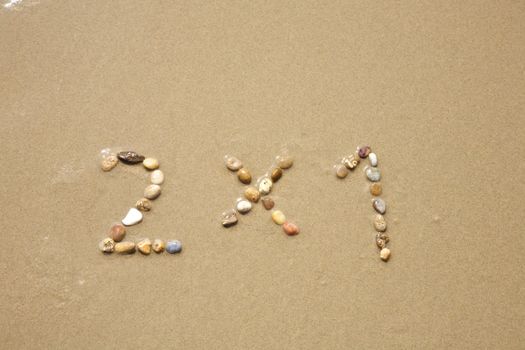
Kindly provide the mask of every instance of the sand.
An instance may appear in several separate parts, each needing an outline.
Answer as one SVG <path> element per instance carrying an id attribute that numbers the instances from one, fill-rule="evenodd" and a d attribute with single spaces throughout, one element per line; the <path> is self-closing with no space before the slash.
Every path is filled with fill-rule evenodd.
<path id="1" fill-rule="evenodd" d="M 334 1 L 260 1 L 242 2 L 54 1 L 40 0 L 0 8 L 0 58 L 2 193 L 0 276 L 0 348 L 5 349 L 171 348 L 193 349 L 524 349 L 524 199 L 525 191 L 525 5 L 518 1 L 441 1 L 389 3 Z M 185 248 L 180 256 L 102 256 L 96 247 L 113 221 L 121 219 L 141 194 L 147 181 L 144 168 L 119 166 L 107 174 L 98 169 L 97 154 L 104 147 L 127 147 L 160 160 L 167 179 L 162 194 L 143 223 L 128 230 L 128 238 L 181 239 Z M 274 188 L 277 205 L 303 230 L 297 237 L 287 237 L 260 205 L 228 231 L 219 225 L 219 214 L 232 206 L 243 187 L 221 162 L 226 153 L 238 155 L 255 175 L 264 173 L 282 148 L 288 148 L 297 161 Z M 362 167 L 341 182 L 330 171 L 336 159 L 365 142 L 377 152 L 383 180 L 392 253 L 389 263 L 380 262 L 373 239 L 372 210 Z"/>

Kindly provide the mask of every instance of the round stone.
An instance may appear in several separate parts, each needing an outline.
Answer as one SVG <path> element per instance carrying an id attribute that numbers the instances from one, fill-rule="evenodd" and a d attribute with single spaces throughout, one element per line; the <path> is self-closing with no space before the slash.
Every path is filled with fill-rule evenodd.
<path id="1" fill-rule="evenodd" d="M 378 196 L 382 194 L 382 184 L 379 182 L 375 182 L 370 185 L 370 193 L 374 196 Z"/>
<path id="2" fill-rule="evenodd" d="M 250 201 L 256 203 L 259 201 L 260 197 L 260 193 L 258 189 L 254 187 L 248 187 L 245 191 L 244 196 Z"/>
<path id="3" fill-rule="evenodd" d="M 235 225 L 238 221 L 237 215 L 235 211 L 236 210 L 228 210 L 230 211 L 223 212 L 221 222 L 223 226 L 227 228 Z"/>
<path id="4" fill-rule="evenodd" d="M 386 205 L 385 201 L 380 198 L 374 198 L 372 202 L 374 209 L 380 214 L 384 214 L 386 211 Z"/>
<path id="5" fill-rule="evenodd" d="M 285 222 L 283 225 L 283 229 L 286 234 L 290 236 L 293 236 L 298 234 L 299 233 L 299 229 L 298 226 L 293 223 L 289 222 Z"/>
<path id="6" fill-rule="evenodd" d="M 263 205 L 266 210 L 271 210 L 274 206 L 275 205 L 274 201 L 271 197 L 267 196 L 268 197 L 263 197 L 262 200 L 261 199 Z"/>
<path id="7" fill-rule="evenodd" d="M 165 177 L 164 178 L 164 173 L 160 170 L 155 170 L 151 173 L 150 178 L 150 182 L 153 184 L 157 185 L 161 185 L 164 181 Z"/>
<path id="8" fill-rule="evenodd" d="M 387 227 L 387 224 L 385 219 L 381 214 L 377 214 L 374 220 L 374 226 L 377 231 L 382 232 L 386 231 Z"/>
<path id="9" fill-rule="evenodd" d="M 130 254 L 135 252 L 136 250 L 136 246 L 134 242 L 127 241 L 125 242 L 120 242 L 115 244 L 115 252 L 122 254 Z"/>
<path id="10" fill-rule="evenodd" d="M 101 166 L 102 170 L 107 172 L 112 170 L 112 169 L 116 167 L 119 161 L 117 156 L 114 154 L 110 154 L 110 155 L 103 158 L 101 162 Z"/>
<path id="11" fill-rule="evenodd" d="M 362 146 L 358 148 L 358 154 L 360 158 L 365 159 L 370 153 L 371 152 L 371 148 L 368 146 Z"/>
<path id="12" fill-rule="evenodd" d="M 104 238 L 99 244 L 99 250 L 104 253 L 106 253 L 108 254 L 113 252 L 115 248 L 115 243 L 113 239 L 109 238 Z"/>
<path id="13" fill-rule="evenodd" d="M 370 153 L 368 157 L 369 159 L 370 165 L 374 167 L 376 167 L 378 163 L 378 159 L 376 154 L 374 153 Z"/>
<path id="14" fill-rule="evenodd" d="M 272 181 L 275 182 L 276 182 L 282 177 L 283 173 L 282 169 L 278 167 L 272 169 L 270 175 Z"/>
<path id="15" fill-rule="evenodd" d="M 165 246 L 166 246 L 164 241 L 160 239 L 155 239 L 152 245 L 152 248 L 154 252 L 158 254 L 163 252 L 165 250 Z"/>
<path id="16" fill-rule="evenodd" d="M 141 198 L 136 202 L 135 207 L 141 211 L 144 212 L 150 211 L 152 208 L 152 203 L 149 199 L 145 198 Z"/>
<path id="17" fill-rule="evenodd" d="M 131 151 L 125 151 L 117 153 L 117 156 L 121 161 L 127 164 L 136 164 L 140 163 L 144 161 L 145 157 L 135 152 Z"/>
<path id="18" fill-rule="evenodd" d="M 152 249 L 152 245 L 151 241 L 147 238 L 138 243 L 137 246 L 138 250 L 143 254 L 145 255 L 149 255 L 150 254 Z"/>
<path id="19" fill-rule="evenodd" d="M 279 168 L 284 169 L 288 169 L 292 167 L 293 165 L 293 157 L 292 157 L 288 155 L 280 155 L 276 157 L 276 161 Z"/>
<path id="20" fill-rule="evenodd" d="M 170 254 L 174 254 L 179 253 L 182 249 L 182 243 L 178 240 L 171 240 L 167 242 L 166 247 L 166 251 Z"/>
<path id="21" fill-rule="evenodd" d="M 252 180 L 252 177 L 250 171 L 245 168 L 242 168 L 238 170 L 237 175 L 240 182 L 244 184 L 250 184 Z"/>
<path id="22" fill-rule="evenodd" d="M 116 242 L 118 242 L 122 241 L 125 236 L 126 232 L 126 231 L 125 227 L 121 224 L 120 223 L 116 223 L 111 226 L 111 227 L 108 234 L 109 237 Z"/>
<path id="23" fill-rule="evenodd" d="M 126 226 L 131 226 L 136 224 L 142 221 L 143 217 L 143 215 L 140 211 L 135 208 L 131 208 L 128 212 L 124 219 L 122 219 L 122 224 Z"/>
<path id="24" fill-rule="evenodd" d="M 286 222 L 286 218 L 282 211 L 278 210 L 274 210 L 276 211 L 273 211 L 271 216 L 273 221 L 278 225 L 282 225 Z"/>
<path id="25" fill-rule="evenodd" d="M 252 204 L 250 201 L 243 199 L 239 199 L 236 204 L 236 209 L 239 213 L 244 214 L 248 213 L 252 208 Z"/>
<path id="26" fill-rule="evenodd" d="M 242 168 L 243 164 L 242 163 L 239 159 L 235 157 L 230 155 L 226 155 L 224 158 L 224 161 L 227 168 L 232 171 L 237 171 Z"/>
<path id="27" fill-rule="evenodd" d="M 150 170 L 154 170 L 159 168 L 159 161 L 155 158 L 145 158 L 143 161 L 143 165 L 146 169 Z"/>
<path id="28" fill-rule="evenodd" d="M 272 180 L 271 179 L 267 177 L 264 177 L 258 181 L 258 188 L 259 192 L 263 195 L 269 194 L 271 191 L 273 184 Z"/>
<path id="29" fill-rule="evenodd" d="M 376 236 L 376 244 L 379 249 L 383 249 L 389 241 L 389 237 L 388 236 L 386 233 L 377 233 Z"/>
<path id="30" fill-rule="evenodd" d="M 378 168 L 372 167 L 368 167 L 365 169 L 365 173 L 368 179 L 372 182 L 378 182 L 381 178 L 381 174 Z"/>
<path id="31" fill-rule="evenodd" d="M 337 177 L 341 179 L 346 178 L 349 173 L 349 171 L 347 167 L 343 164 L 337 164 L 334 168 L 335 173 Z"/>
<path id="32" fill-rule="evenodd" d="M 385 262 L 389 260 L 391 253 L 389 249 L 387 248 L 382 248 L 380 252 L 380 258 Z"/>
<path id="33" fill-rule="evenodd" d="M 359 157 L 355 154 L 352 154 L 343 158 L 342 162 L 347 169 L 352 170 L 356 168 L 360 162 L 360 161 Z"/>
<path id="34" fill-rule="evenodd" d="M 144 191 L 144 197 L 147 199 L 155 199 L 160 196 L 161 192 L 161 187 L 158 185 L 153 184 L 148 186 L 147 186 Z"/>

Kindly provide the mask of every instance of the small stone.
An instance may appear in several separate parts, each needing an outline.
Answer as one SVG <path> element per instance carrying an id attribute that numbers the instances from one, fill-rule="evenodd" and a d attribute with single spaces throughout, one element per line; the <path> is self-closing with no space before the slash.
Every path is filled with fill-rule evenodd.
<path id="1" fill-rule="evenodd" d="M 366 175 L 368 179 L 372 182 L 378 182 L 381 178 L 381 174 L 378 168 L 372 167 L 367 167 L 365 170 Z"/>
<path id="2" fill-rule="evenodd" d="M 122 151 L 124 152 L 119 152 L 117 155 L 119 159 L 123 162 L 127 164 L 136 164 L 140 163 L 144 161 L 145 157 L 135 152 L 131 151 Z"/>
<path id="3" fill-rule="evenodd" d="M 284 169 L 288 169 L 292 167 L 293 165 L 293 157 L 286 155 L 281 155 L 276 157 L 276 161 L 279 168 Z"/>
<path id="4" fill-rule="evenodd" d="M 276 182 L 282 177 L 283 173 L 282 169 L 279 167 L 277 167 L 271 170 L 271 176 L 270 174 L 271 179 L 274 183 Z"/>
<path id="5" fill-rule="evenodd" d="M 158 185 L 153 184 L 148 186 L 147 186 L 144 191 L 144 197 L 147 199 L 155 199 L 160 196 L 161 192 L 161 187 Z"/>
<path id="6" fill-rule="evenodd" d="M 345 165 L 343 164 L 337 164 L 334 169 L 335 171 L 336 176 L 341 179 L 342 179 L 346 178 L 349 173 L 349 171 Z"/>
<path id="7" fill-rule="evenodd" d="M 272 219 L 277 225 L 281 225 L 285 223 L 286 222 L 286 218 L 282 211 L 278 210 L 276 210 L 272 212 Z"/>
<path id="8" fill-rule="evenodd" d="M 108 253 L 106 254 L 112 253 L 115 249 L 115 243 L 113 239 L 109 238 L 104 238 L 99 244 L 99 249 L 104 253 Z"/>
<path id="9" fill-rule="evenodd" d="M 379 182 L 375 182 L 370 185 L 370 193 L 374 196 L 378 196 L 382 194 L 382 184 Z"/>
<path id="10" fill-rule="evenodd" d="M 170 254 L 174 254 L 179 253 L 182 249 L 182 243 L 178 240 L 170 240 L 169 242 L 168 240 L 166 247 L 166 251 Z"/>
<path id="11" fill-rule="evenodd" d="M 157 185 L 161 185 L 164 181 L 164 173 L 160 170 L 155 170 L 151 173 L 150 178 L 150 182 L 153 184 Z"/>
<path id="12" fill-rule="evenodd" d="M 152 248 L 152 244 L 150 240 L 146 238 L 138 243 L 137 246 L 138 250 L 143 254 L 145 255 L 149 255 L 151 252 Z"/>
<path id="13" fill-rule="evenodd" d="M 267 177 L 263 177 L 263 178 L 259 180 L 258 184 L 258 188 L 259 192 L 263 195 L 269 194 L 271 191 L 273 184 L 272 180 L 271 179 Z"/>
<path id="14" fill-rule="evenodd" d="M 286 234 L 290 236 L 293 236 L 298 234 L 299 233 L 299 229 L 298 226 L 290 222 L 285 222 L 283 225 L 283 229 Z"/>
<path id="15" fill-rule="evenodd" d="M 145 158 L 143 161 L 143 165 L 146 169 L 150 170 L 154 170 L 159 168 L 160 165 L 158 160 L 155 158 Z"/>
<path id="16" fill-rule="evenodd" d="M 233 156 L 227 155 L 226 157 L 225 155 L 224 161 L 227 168 L 232 171 L 237 171 L 241 169 L 243 165 L 241 161 L 237 158 Z"/>
<path id="17" fill-rule="evenodd" d="M 239 213 L 244 214 L 248 213 L 252 208 L 252 204 L 250 201 L 243 199 L 239 199 L 236 204 L 236 209 Z"/>
<path id="18" fill-rule="evenodd" d="M 376 167 L 378 163 L 377 155 L 374 153 L 370 153 L 368 157 L 369 159 L 370 165 L 374 167 Z"/>
<path id="19" fill-rule="evenodd" d="M 374 208 L 378 213 L 383 214 L 386 212 L 386 205 L 385 201 L 380 198 L 374 198 L 372 202 Z"/>
<path id="20" fill-rule="evenodd" d="M 223 226 L 227 228 L 237 224 L 238 220 L 236 212 L 234 210 L 230 210 L 225 212 L 222 214 L 222 219 L 221 221 Z"/>
<path id="21" fill-rule="evenodd" d="M 152 208 L 152 203 L 149 199 L 145 198 L 142 198 L 136 202 L 135 207 L 141 211 L 144 212 L 150 211 Z"/>
<path id="22" fill-rule="evenodd" d="M 385 233 L 377 233 L 376 236 L 376 246 L 377 244 L 378 248 L 383 249 L 389 241 L 389 238 L 387 234 Z"/>
<path id="23" fill-rule="evenodd" d="M 389 249 L 387 248 L 382 248 L 380 252 L 380 258 L 385 262 L 389 260 L 391 253 Z"/>
<path id="24" fill-rule="evenodd" d="M 365 159 L 370 153 L 371 152 L 371 148 L 368 146 L 362 146 L 358 148 L 358 154 L 360 158 Z"/>
<path id="25" fill-rule="evenodd" d="M 359 158 L 356 154 L 352 154 L 343 158 L 342 162 L 345 166 L 347 169 L 352 170 L 356 168 L 360 162 Z"/>
<path id="26" fill-rule="evenodd" d="M 250 184 L 252 180 L 252 177 L 250 171 L 245 168 L 240 168 L 242 169 L 238 170 L 237 175 L 240 182 L 244 184 Z"/>
<path id="27" fill-rule="evenodd" d="M 158 254 L 163 252 L 165 250 L 165 246 L 166 246 L 164 241 L 160 239 L 155 239 L 152 245 L 152 248 L 154 252 Z"/>
<path id="28" fill-rule="evenodd" d="M 131 208 L 128 212 L 124 219 L 122 219 L 122 224 L 126 226 L 131 226 L 136 224 L 142 221 L 143 217 L 143 215 L 140 211 L 135 208 Z"/>
<path id="29" fill-rule="evenodd" d="M 262 203 L 264 207 L 266 210 L 270 210 L 274 207 L 275 203 L 273 199 L 272 198 L 267 196 L 262 198 Z"/>
<path id="30" fill-rule="evenodd" d="M 107 172 L 111 170 L 116 167 L 119 161 L 117 156 L 115 154 L 111 154 L 103 159 L 101 163 L 101 166 L 102 170 Z"/>
<path id="31" fill-rule="evenodd" d="M 108 234 L 108 236 L 116 242 L 118 242 L 122 241 L 125 236 L 126 232 L 126 231 L 125 227 L 121 224 L 120 223 L 116 223 L 112 225 Z"/>
<path id="32" fill-rule="evenodd" d="M 250 201 L 256 203 L 259 201 L 260 197 L 260 193 L 258 189 L 254 187 L 248 187 L 245 191 L 244 196 Z"/>
<path id="33" fill-rule="evenodd" d="M 374 220 L 374 226 L 377 231 L 382 232 L 386 231 L 387 227 L 387 224 L 385 219 L 381 214 L 377 214 Z"/>
<path id="34" fill-rule="evenodd" d="M 125 242 L 120 242 L 115 244 L 115 252 L 122 254 L 130 254 L 135 252 L 136 248 L 136 246 L 134 242 L 127 241 Z"/>

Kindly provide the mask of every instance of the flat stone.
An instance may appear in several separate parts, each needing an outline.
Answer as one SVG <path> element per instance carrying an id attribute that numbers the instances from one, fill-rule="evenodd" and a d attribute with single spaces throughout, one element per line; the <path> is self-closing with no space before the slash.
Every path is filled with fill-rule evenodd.
<path id="1" fill-rule="evenodd" d="M 379 182 L 375 182 L 370 185 L 370 193 L 374 196 L 378 196 L 382 194 L 382 184 Z"/>
<path id="2" fill-rule="evenodd" d="M 293 157 L 292 157 L 288 155 L 280 155 L 276 157 L 276 161 L 279 168 L 284 169 L 288 169 L 292 167 L 294 162 Z"/>
<path id="3" fill-rule="evenodd" d="M 149 255 L 150 254 L 152 249 L 152 245 L 151 241 L 147 238 L 138 243 L 137 245 L 138 251 L 145 255 Z"/>
<path id="4" fill-rule="evenodd" d="M 239 199 L 236 204 L 236 209 L 239 213 L 244 214 L 248 213 L 252 208 L 252 204 L 250 201 L 243 199 Z"/>
<path id="5" fill-rule="evenodd" d="M 377 231 L 382 232 L 386 231 L 387 227 L 387 224 L 385 219 L 381 214 L 377 214 L 374 220 L 374 226 Z"/>
<path id="6" fill-rule="evenodd" d="M 160 170 L 155 170 L 151 173 L 150 178 L 150 182 L 153 184 L 157 185 L 161 185 L 164 181 L 165 180 L 164 173 Z"/>
<path id="7" fill-rule="evenodd" d="M 368 179 L 372 182 L 376 182 L 380 181 L 381 177 L 381 174 L 378 168 L 372 167 L 368 167 L 365 169 L 365 173 Z"/>
<path id="8" fill-rule="evenodd" d="M 145 158 L 143 161 L 143 165 L 146 169 L 150 170 L 154 170 L 159 168 L 160 165 L 158 160 L 155 158 Z"/>
<path id="9" fill-rule="evenodd" d="M 245 168 L 242 168 L 238 170 L 237 175 L 238 178 L 241 183 L 246 184 L 250 184 L 252 180 L 252 176 L 249 170 Z"/>
<path id="10" fill-rule="evenodd" d="M 114 154 L 110 154 L 102 159 L 101 164 L 101 166 L 102 170 L 107 172 L 112 170 L 112 169 L 116 167 L 119 161 L 117 156 Z"/>
<path id="11" fill-rule="evenodd" d="M 160 196 L 161 192 L 161 188 L 159 185 L 151 184 L 146 187 L 144 191 L 144 197 L 147 199 L 155 199 Z"/>
<path id="12" fill-rule="evenodd" d="M 272 169 L 270 173 L 271 180 L 275 183 L 276 182 L 282 177 L 283 173 L 282 169 L 279 167 L 275 167 L 277 168 Z"/>
<path id="13" fill-rule="evenodd" d="M 349 171 L 347 167 L 343 164 L 337 164 L 334 168 L 335 173 L 338 178 L 343 179 L 347 177 L 349 173 Z"/>
<path id="14" fill-rule="evenodd" d="M 275 203 L 273 199 L 271 197 L 267 196 L 268 197 L 263 197 L 261 201 L 262 201 L 263 206 L 266 210 L 270 210 L 274 207 Z"/>
<path id="15" fill-rule="evenodd" d="M 377 233 L 376 236 L 376 244 L 379 249 L 383 249 L 389 241 L 389 238 L 387 234 L 385 233 Z"/>
<path id="16" fill-rule="evenodd" d="M 355 154 L 352 154 L 343 158 L 342 162 L 346 168 L 350 170 L 354 170 L 358 165 L 360 162 L 360 161 L 359 157 Z"/>
<path id="17" fill-rule="evenodd" d="M 178 240 L 169 240 L 166 245 L 166 252 L 168 252 L 170 254 L 175 254 L 181 252 L 182 248 L 182 243 Z"/>
<path id="18" fill-rule="evenodd" d="M 109 238 L 104 238 L 99 244 L 99 250 L 104 253 L 109 254 L 113 252 L 115 248 L 115 243 L 113 239 Z"/>
<path id="19" fill-rule="evenodd" d="M 127 241 L 125 242 L 120 242 L 115 244 L 115 251 L 116 253 L 125 254 L 130 254 L 135 252 L 136 250 L 136 246 L 134 242 Z"/>
<path id="20" fill-rule="evenodd" d="M 117 156 L 121 161 L 127 164 L 136 164 L 140 163 L 144 161 L 145 157 L 133 151 L 124 151 L 118 153 Z"/>
<path id="21" fill-rule="evenodd" d="M 358 154 L 360 158 L 365 159 L 370 153 L 371 152 L 371 148 L 368 146 L 362 146 L 358 148 Z"/>
<path id="22" fill-rule="evenodd" d="M 376 167 L 378 164 L 378 159 L 376 154 L 374 153 L 370 153 L 368 157 L 370 165 L 374 167 Z"/>
<path id="23" fill-rule="evenodd" d="M 247 188 L 246 189 L 244 194 L 247 199 L 252 202 L 256 203 L 259 201 L 260 197 L 260 193 L 258 189 L 252 186 Z"/>
<path id="24" fill-rule="evenodd" d="M 227 168 L 232 171 L 237 171 L 241 169 L 243 165 L 242 161 L 235 157 L 230 155 L 228 155 L 224 157 L 224 161 Z"/>
<path id="25" fill-rule="evenodd" d="M 380 252 L 380 258 L 385 262 L 389 260 L 391 253 L 389 249 L 387 248 L 382 248 Z"/>
<path id="26" fill-rule="evenodd" d="M 378 213 L 383 214 L 386 212 L 386 205 L 385 201 L 380 198 L 374 198 L 372 202 L 374 208 Z"/>
<path id="27" fill-rule="evenodd" d="M 139 210 L 135 208 L 131 208 L 128 212 L 124 219 L 122 219 L 122 224 L 126 226 L 131 226 L 136 224 L 142 221 L 143 217 L 143 215 Z"/>
<path id="28" fill-rule="evenodd" d="M 135 207 L 141 211 L 144 212 L 150 211 L 152 208 L 152 203 L 149 199 L 145 198 L 141 198 L 136 202 Z"/>
<path id="29" fill-rule="evenodd" d="M 273 183 L 271 179 L 267 177 L 262 177 L 258 182 L 258 188 L 259 192 L 263 195 L 269 194 L 271 192 L 273 185 Z"/>
<path id="30" fill-rule="evenodd" d="M 155 239 L 152 245 L 152 248 L 154 252 L 158 254 L 163 252 L 165 250 L 165 246 L 166 246 L 164 241 L 160 239 Z"/>
<path id="31" fill-rule="evenodd" d="M 282 225 L 286 222 L 286 218 L 283 212 L 279 210 L 274 210 L 276 211 L 273 211 L 271 216 L 273 221 L 278 225 Z"/>
<path id="32" fill-rule="evenodd" d="M 283 225 L 283 230 L 287 235 L 292 236 L 296 235 L 299 233 L 299 229 L 298 226 L 293 223 L 289 222 L 285 222 Z"/>
<path id="33" fill-rule="evenodd" d="M 109 231 L 108 236 L 116 242 L 118 242 L 122 241 L 125 236 L 126 232 L 126 231 L 125 227 L 121 224 L 120 223 L 116 223 L 111 226 L 111 227 Z"/>
<path id="34" fill-rule="evenodd" d="M 238 220 L 236 212 L 234 210 L 230 210 L 228 211 L 227 211 L 222 214 L 222 218 L 221 222 L 223 226 L 227 228 L 237 224 Z"/>

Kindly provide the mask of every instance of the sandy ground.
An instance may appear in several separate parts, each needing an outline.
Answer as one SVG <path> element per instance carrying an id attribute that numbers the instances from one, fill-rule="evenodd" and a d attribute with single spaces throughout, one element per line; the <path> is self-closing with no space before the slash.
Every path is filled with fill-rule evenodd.
<path id="1" fill-rule="evenodd" d="M 391 3 L 332 1 L 173 2 L 169 1 L 39 1 L 26 1 L 0 10 L 0 107 L 2 151 L 2 251 L 0 255 L 0 348 L 5 349 L 171 348 L 195 349 L 524 349 L 525 296 L 523 242 L 525 179 L 525 2 L 440 1 Z M 97 154 L 103 147 L 127 147 L 159 158 L 167 177 L 163 193 L 143 223 L 128 230 L 128 238 L 178 238 L 185 246 L 180 256 L 103 256 L 96 248 L 112 221 L 119 220 L 139 197 L 147 180 L 143 168 L 119 166 L 109 174 L 98 169 Z M 260 206 L 229 231 L 219 226 L 219 214 L 230 207 L 244 187 L 223 167 L 222 156 L 229 152 L 241 157 L 254 174 L 264 173 L 284 146 L 295 155 L 295 165 L 274 188 L 278 206 L 301 227 L 301 235 L 287 238 Z M 362 169 L 340 182 L 330 172 L 335 160 L 362 143 L 369 143 L 380 157 L 393 258 L 386 264 L 380 261 L 374 244 L 370 198 Z"/>

